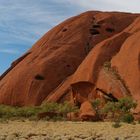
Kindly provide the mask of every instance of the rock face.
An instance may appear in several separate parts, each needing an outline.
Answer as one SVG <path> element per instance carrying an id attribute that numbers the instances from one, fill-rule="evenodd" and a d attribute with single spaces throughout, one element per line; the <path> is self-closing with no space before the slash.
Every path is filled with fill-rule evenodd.
<path id="1" fill-rule="evenodd" d="M 11 66 L 0 78 L 0 103 L 2 104 L 23 106 L 28 105 L 39 105 L 43 102 L 47 102 L 51 101 L 58 102 L 62 102 L 66 100 L 73 102 L 82 108 L 86 108 L 86 102 L 98 98 L 105 100 L 109 98 L 117 99 L 126 96 L 131 96 L 138 101 L 138 105 L 136 112 L 140 112 L 140 35 L 140 14 L 135 14 L 112 12 L 102 12 L 90 11 L 71 18 L 65 21 L 48 32 L 39 41 L 38 40 L 28 52 L 11 64 Z"/>
<path id="2" fill-rule="evenodd" d="M 86 101 L 81 104 L 80 112 L 80 116 L 79 116 L 82 121 L 91 120 L 96 120 L 96 113 L 93 109 L 90 102 L 88 101 Z"/>

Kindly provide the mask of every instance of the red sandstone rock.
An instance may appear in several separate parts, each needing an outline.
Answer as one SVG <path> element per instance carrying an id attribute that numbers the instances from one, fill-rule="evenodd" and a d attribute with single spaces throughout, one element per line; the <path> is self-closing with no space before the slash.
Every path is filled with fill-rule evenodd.
<path id="1" fill-rule="evenodd" d="M 80 109 L 80 116 L 79 116 L 82 121 L 92 120 L 96 120 L 96 113 L 93 109 L 91 103 L 88 101 L 86 101 L 82 103 Z"/>
<path id="2" fill-rule="evenodd" d="M 28 105 L 39 105 L 43 102 L 62 102 L 66 100 L 69 100 L 81 107 L 81 111 L 85 111 L 89 105 L 84 103 L 89 100 L 93 100 L 96 98 L 100 98 L 105 101 L 110 95 L 117 99 L 126 96 L 131 96 L 138 101 L 138 106 L 135 111 L 136 113 L 140 112 L 140 39 L 140 14 L 134 14 L 111 12 L 99 12 L 91 11 L 71 18 L 65 21 L 48 32 L 36 43 L 33 46 L 25 55 L 13 62 L 11 66 L 0 78 L 0 103 L 3 104 L 23 106 Z M 105 66 L 106 62 L 110 65 Z"/>

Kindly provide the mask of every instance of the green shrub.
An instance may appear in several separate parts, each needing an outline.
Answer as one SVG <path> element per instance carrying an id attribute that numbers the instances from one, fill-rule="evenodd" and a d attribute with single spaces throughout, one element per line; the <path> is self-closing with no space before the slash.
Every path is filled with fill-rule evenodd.
<path id="1" fill-rule="evenodd" d="M 128 113 L 132 110 L 130 109 L 135 109 L 137 105 L 137 104 L 133 99 L 129 97 L 127 97 L 119 99 L 118 104 L 118 108 L 121 109 L 122 112 Z"/>
<path id="2" fill-rule="evenodd" d="M 125 122 L 130 123 L 134 121 L 134 118 L 132 114 L 131 113 L 131 109 L 137 108 L 136 107 L 137 105 L 135 101 L 129 97 L 126 97 L 119 99 L 118 102 L 108 102 L 104 107 L 102 110 L 102 112 L 107 114 L 108 117 L 110 113 L 111 115 L 111 119 L 116 122 L 118 121 L 122 121 Z"/>
<path id="3" fill-rule="evenodd" d="M 65 117 L 66 117 L 67 114 L 71 112 L 78 112 L 78 107 L 75 106 L 70 104 L 69 102 L 64 102 L 63 104 L 59 104 L 58 108 L 58 112 L 62 113 L 64 118 Z"/>
<path id="4" fill-rule="evenodd" d="M 66 102 L 60 104 L 56 103 L 47 103 L 40 106 L 36 106 L 32 107 L 33 106 L 27 107 L 16 107 L 4 105 L 0 105 L 0 119 L 22 118 L 28 118 L 32 120 L 36 120 L 37 119 L 37 115 L 40 113 L 47 112 L 54 112 L 59 115 L 54 116 L 54 118 L 48 118 L 46 117 L 47 121 L 48 119 L 61 120 L 63 119 L 61 118 L 66 118 L 67 113 L 72 112 L 77 112 L 78 110 L 79 109 L 75 106 L 72 106 L 70 103 Z M 62 115 L 63 113 L 63 117 Z"/>
<path id="5" fill-rule="evenodd" d="M 101 110 L 102 114 L 106 114 L 107 118 L 108 116 L 110 120 L 116 121 L 119 119 L 117 118 L 118 114 L 117 112 L 118 108 L 116 107 L 116 103 L 114 102 L 107 102 L 103 108 Z"/>
<path id="6" fill-rule="evenodd" d="M 34 116 L 39 112 L 39 108 L 37 107 L 15 107 L 3 105 L 0 105 L 0 118 L 4 118 L 2 117 L 6 118 L 17 117 L 29 117 Z"/>
<path id="7" fill-rule="evenodd" d="M 59 105 L 59 104 L 55 102 L 51 102 L 49 103 L 48 103 L 41 105 L 41 112 L 54 112 L 58 111 Z"/>
<path id="8" fill-rule="evenodd" d="M 101 100 L 97 98 L 96 100 L 95 98 L 95 100 L 91 102 L 92 106 L 96 113 L 96 116 L 99 117 L 100 117 L 100 108 L 99 108 L 101 104 Z"/>
<path id="9" fill-rule="evenodd" d="M 96 98 L 98 99 L 94 99 L 96 100 L 92 101 L 92 105 L 95 110 L 98 110 L 101 103 L 100 99 Z"/>
<path id="10" fill-rule="evenodd" d="M 4 118 L 2 117 L 7 118 L 9 118 L 15 115 L 16 109 L 16 108 L 8 106 L 2 105 L 0 105 L 0 118 Z"/>
<path id="11" fill-rule="evenodd" d="M 105 113 L 112 112 L 113 113 L 117 111 L 116 103 L 114 102 L 107 102 L 103 108 L 102 111 Z"/>
<path id="12" fill-rule="evenodd" d="M 128 113 L 129 114 L 125 114 L 121 117 L 121 121 L 128 123 L 132 123 L 134 120 L 134 119 L 133 115 Z"/>
<path id="13" fill-rule="evenodd" d="M 20 107 L 22 108 L 17 108 L 16 113 L 15 111 L 15 116 L 18 117 L 25 117 L 26 118 L 36 116 L 36 114 L 40 112 L 40 108 L 38 107 Z"/>

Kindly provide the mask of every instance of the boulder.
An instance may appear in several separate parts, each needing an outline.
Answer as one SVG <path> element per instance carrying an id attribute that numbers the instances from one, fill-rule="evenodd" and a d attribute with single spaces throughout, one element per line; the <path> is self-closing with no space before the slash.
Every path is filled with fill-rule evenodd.
<path id="1" fill-rule="evenodd" d="M 92 106 L 90 102 L 88 101 L 86 101 L 82 103 L 80 109 L 80 115 L 79 116 L 82 121 L 90 121 L 97 120 L 96 116 L 96 112 L 94 111 Z"/>

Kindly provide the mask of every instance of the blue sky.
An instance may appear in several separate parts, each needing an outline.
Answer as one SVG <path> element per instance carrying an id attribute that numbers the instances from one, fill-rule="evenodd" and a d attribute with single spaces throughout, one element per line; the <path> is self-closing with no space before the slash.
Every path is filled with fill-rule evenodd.
<path id="1" fill-rule="evenodd" d="M 85 11 L 90 10 L 114 11 L 134 12 L 139 13 L 140 13 L 140 0 L 0 0 L 0 74 L 1 74 L 10 66 L 11 62 L 20 56 L 30 48 L 40 37 L 50 29 L 61 22 L 69 17 L 73 16 Z"/>

